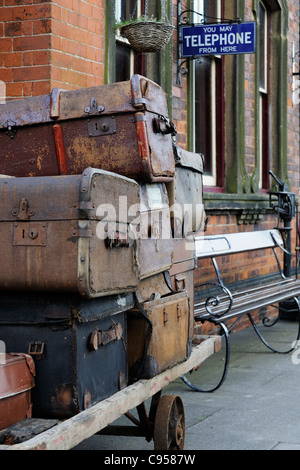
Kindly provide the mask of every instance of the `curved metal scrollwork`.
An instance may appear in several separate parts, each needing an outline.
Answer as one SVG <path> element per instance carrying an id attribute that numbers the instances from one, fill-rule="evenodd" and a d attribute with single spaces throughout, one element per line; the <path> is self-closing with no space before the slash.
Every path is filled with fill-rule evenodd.
<path id="1" fill-rule="evenodd" d="M 260 318 L 264 327 L 271 327 L 275 325 L 278 321 L 280 318 L 280 311 L 278 306 L 276 305 L 272 305 L 271 303 L 270 307 L 277 309 L 277 311 L 278 311 L 276 316 L 272 315 L 271 317 L 268 313 L 268 310 L 264 308 L 261 312 L 260 310 Z"/>
<path id="2" fill-rule="evenodd" d="M 222 318 L 222 316 L 228 313 L 232 307 L 233 299 L 232 295 L 229 289 L 222 284 L 214 282 L 208 282 L 199 286 L 200 287 L 207 286 L 209 285 L 220 288 L 225 295 L 221 297 L 216 294 L 210 295 L 206 300 L 204 305 L 207 313 L 213 318 L 217 319 Z M 198 316 L 197 314 L 197 305 L 196 303 L 195 315 L 195 319 L 201 320 L 201 314 L 200 311 Z"/>

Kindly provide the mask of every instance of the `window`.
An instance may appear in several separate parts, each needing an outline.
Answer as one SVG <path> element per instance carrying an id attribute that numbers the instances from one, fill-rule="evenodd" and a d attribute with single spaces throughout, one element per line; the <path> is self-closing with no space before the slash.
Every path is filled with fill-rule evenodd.
<path id="1" fill-rule="evenodd" d="M 207 186 L 219 187 L 223 186 L 223 134 L 224 130 L 223 121 L 224 108 L 223 99 L 223 58 L 219 56 L 207 56 L 195 61 L 194 74 L 194 150 L 204 154 L 205 158 L 205 169 L 204 184 Z M 199 0 L 193 3 L 195 11 L 205 17 L 207 22 L 216 22 L 222 15 L 221 0 Z M 200 15 L 195 15 L 194 22 L 199 23 Z"/>
<path id="2" fill-rule="evenodd" d="M 137 73 L 148 77 L 157 83 L 159 83 L 159 54 L 153 53 L 149 54 L 137 53 L 131 48 L 126 38 L 122 37 L 119 32 L 117 32 L 116 39 L 116 63 L 115 67 L 116 71 L 116 81 L 125 81 L 130 79 L 133 74 Z M 116 22 L 139 18 L 141 16 L 145 14 L 145 0 L 116 0 L 115 5 L 115 10 Z M 147 7 L 147 16 L 159 17 L 157 2 L 148 2 Z"/>
<path id="3" fill-rule="evenodd" d="M 269 90 L 268 69 L 270 61 L 269 40 L 269 27 L 270 23 L 268 10 L 262 1 L 259 1 L 258 11 L 259 35 L 259 42 L 257 50 L 259 55 L 258 61 L 259 67 L 258 75 L 259 79 L 259 153 L 258 157 L 259 161 L 259 189 L 268 189 L 269 153 L 269 120 L 268 116 L 269 98 Z"/>

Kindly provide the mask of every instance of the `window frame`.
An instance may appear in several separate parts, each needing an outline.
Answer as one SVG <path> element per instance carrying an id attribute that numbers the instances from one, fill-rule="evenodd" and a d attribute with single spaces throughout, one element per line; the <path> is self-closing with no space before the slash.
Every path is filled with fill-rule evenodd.
<path id="1" fill-rule="evenodd" d="M 287 40 L 289 9 L 286 0 L 253 0 L 253 12 L 259 25 L 259 10 L 261 2 L 265 7 L 268 15 L 267 40 L 268 65 L 267 70 L 267 84 L 268 88 L 266 94 L 257 87 L 255 106 L 255 117 L 256 127 L 255 136 L 256 140 L 255 157 L 255 169 L 251 178 L 253 192 L 267 193 L 270 183 L 269 170 L 271 169 L 282 180 L 288 184 L 287 151 Z M 260 85 L 260 56 L 259 49 L 257 49 L 255 64 L 256 83 Z M 257 31 L 257 44 L 259 44 L 260 32 L 258 26 Z M 268 112 L 272 108 L 272 113 Z M 269 73 L 272 68 L 272 74 Z"/>
<path id="2" fill-rule="evenodd" d="M 211 175 L 204 174 L 203 179 L 203 183 L 205 187 L 205 191 L 212 191 L 219 192 L 224 191 L 224 118 L 224 108 L 225 104 L 224 97 L 224 58 L 217 55 L 215 56 L 210 56 L 211 64 L 209 91 L 210 92 L 211 110 L 209 127 L 211 160 Z M 201 152 L 201 149 L 196 149 L 196 136 L 198 124 L 201 125 L 201 123 L 196 115 L 195 103 L 196 101 L 196 65 L 192 66 L 192 109 L 193 117 L 192 121 L 193 125 L 192 134 L 192 150 Z M 193 14 L 192 23 L 199 23 L 199 14 L 205 16 L 205 0 L 194 0 L 193 5 L 193 10 L 198 13 Z M 223 0 L 217 0 L 217 10 L 214 17 L 222 19 L 223 14 Z"/>
<path id="3" fill-rule="evenodd" d="M 259 22 L 260 34 L 259 32 L 260 42 L 258 46 L 259 57 L 257 62 L 259 65 L 258 77 L 259 75 L 259 101 L 258 105 L 259 111 L 259 118 L 258 122 L 259 130 L 259 153 L 258 157 L 259 161 L 259 191 L 267 191 L 269 188 L 269 159 L 270 153 L 269 149 L 270 145 L 269 138 L 269 108 L 270 100 L 269 93 L 270 85 L 269 80 L 270 58 L 270 35 L 271 13 L 268 8 L 262 0 L 259 0 L 258 8 Z M 261 7 L 264 11 L 264 25 L 261 24 Z M 263 32 L 263 44 L 261 44 L 262 36 Z M 262 71 L 264 76 L 262 81 Z M 262 27 L 264 28 L 262 32 Z"/>
<path id="4" fill-rule="evenodd" d="M 252 172 L 247 169 L 245 133 L 247 123 L 245 119 L 245 58 L 243 54 L 236 56 L 226 56 L 224 73 L 225 107 L 225 131 L 224 146 L 225 150 L 224 159 L 225 163 L 224 174 L 224 192 L 204 187 L 204 200 L 207 213 L 214 214 L 226 209 L 227 213 L 239 214 L 241 210 L 268 212 L 269 208 L 269 199 L 267 191 L 260 191 L 259 186 L 258 160 L 260 143 L 257 124 L 259 117 L 259 88 L 255 86 L 254 118 L 255 124 L 254 168 Z M 270 8 L 274 19 L 270 26 L 273 37 L 270 42 L 271 68 L 279 71 L 278 75 L 273 73 L 269 75 L 270 93 L 270 106 L 272 106 L 272 118 L 269 123 L 269 168 L 283 181 L 289 186 L 287 154 L 287 127 L 288 67 L 288 40 L 289 10 L 287 0 L 265 0 Z M 245 19 L 245 2 L 234 1 L 224 3 L 224 17 Z M 257 54 L 254 54 L 254 75 L 255 83 L 258 83 L 258 74 Z M 255 21 L 257 19 L 258 5 L 258 0 L 252 0 L 252 10 Z M 193 118 L 192 109 L 192 103 L 193 97 L 191 92 L 189 115 L 191 122 Z M 193 139 L 191 134 L 189 143 L 192 150 Z M 189 84 L 192 91 L 192 79 Z"/>

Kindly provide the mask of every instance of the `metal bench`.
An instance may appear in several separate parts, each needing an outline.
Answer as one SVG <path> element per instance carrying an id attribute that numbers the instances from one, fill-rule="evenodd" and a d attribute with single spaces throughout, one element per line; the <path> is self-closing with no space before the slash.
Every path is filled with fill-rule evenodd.
<path id="1" fill-rule="evenodd" d="M 225 339 L 225 358 L 223 374 L 218 384 L 214 387 L 208 390 L 201 389 L 190 382 L 185 376 L 181 377 L 184 382 L 194 390 L 204 392 L 211 392 L 219 388 L 224 381 L 228 370 L 230 355 L 230 346 L 229 335 L 234 326 L 246 315 L 261 341 L 273 352 L 285 354 L 291 352 L 294 348 L 290 348 L 286 351 L 280 351 L 271 346 L 264 338 L 253 318 L 251 312 L 269 306 L 277 307 L 278 311 L 276 318 L 269 318 L 266 314 L 263 320 L 264 326 L 272 326 L 277 322 L 283 310 L 282 304 L 274 305 L 293 298 L 294 309 L 300 320 L 300 303 L 298 297 L 300 293 L 300 280 L 296 269 L 296 275 L 287 277 L 282 269 L 277 251 L 282 249 L 287 257 L 293 255 L 286 250 L 283 239 L 279 230 L 269 230 L 239 233 L 202 237 L 196 237 L 195 241 L 196 249 L 196 255 L 198 259 L 210 258 L 213 264 L 217 278 L 216 282 L 208 282 L 201 285 L 206 298 L 196 302 L 194 306 L 195 321 L 203 323 L 207 321 L 219 326 Z M 263 283 L 244 290 L 233 292 L 223 283 L 216 258 L 245 252 L 266 250 L 272 249 L 277 263 L 279 280 Z M 298 322 L 297 341 L 300 336 L 300 322 Z M 226 326 L 227 320 L 232 320 L 230 327 Z"/>

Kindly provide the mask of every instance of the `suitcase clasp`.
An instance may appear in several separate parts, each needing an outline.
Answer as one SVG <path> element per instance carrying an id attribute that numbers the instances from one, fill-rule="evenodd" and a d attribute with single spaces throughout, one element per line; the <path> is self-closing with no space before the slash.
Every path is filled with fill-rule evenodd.
<path id="1" fill-rule="evenodd" d="M 84 112 L 88 114 L 95 114 L 102 113 L 105 109 L 106 108 L 102 105 L 98 105 L 95 98 L 93 96 L 90 101 L 90 105 L 84 108 Z"/>
<path id="2" fill-rule="evenodd" d="M 90 348 L 96 351 L 100 347 L 115 341 L 123 340 L 122 336 L 123 332 L 123 328 L 121 324 L 120 323 L 116 323 L 112 321 L 112 325 L 110 329 L 106 330 L 98 330 L 96 326 L 94 330 L 90 337 Z"/>
<path id="3" fill-rule="evenodd" d="M 7 135 L 12 139 L 13 139 L 17 131 L 16 127 L 15 129 L 16 124 L 17 123 L 9 119 L 10 120 L 5 121 L 4 128 L 8 129 L 6 131 L 6 135 Z"/>
<path id="4" fill-rule="evenodd" d="M 34 210 L 28 208 L 28 202 L 26 198 L 22 198 L 19 203 L 19 208 L 14 208 L 12 211 L 12 215 L 16 216 L 17 219 L 22 220 L 27 220 L 34 215 Z"/>
<path id="5" fill-rule="evenodd" d="M 38 360 L 42 359 L 44 357 L 44 353 L 45 343 L 40 341 L 33 341 L 35 342 L 30 342 L 28 348 L 28 354 Z"/>

